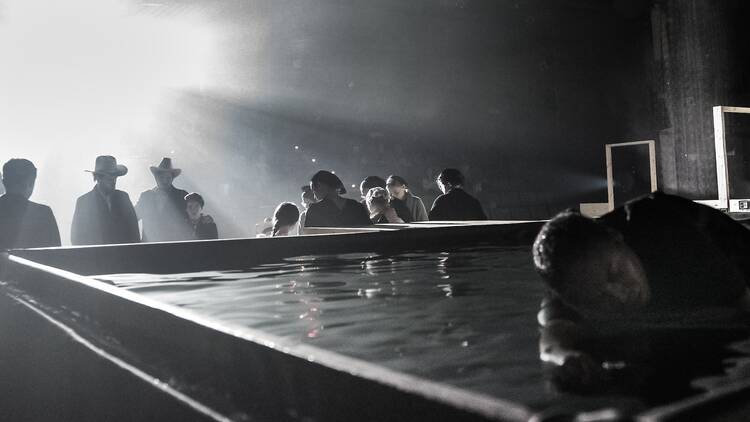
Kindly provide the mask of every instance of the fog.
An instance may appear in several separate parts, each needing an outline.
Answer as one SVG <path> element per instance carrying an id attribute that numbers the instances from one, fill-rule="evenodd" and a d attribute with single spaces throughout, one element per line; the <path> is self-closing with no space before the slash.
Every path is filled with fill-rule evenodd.
<path id="1" fill-rule="evenodd" d="M 93 186 L 89 170 L 98 154 L 112 154 L 131 171 L 117 182 L 136 201 L 139 193 L 154 186 L 148 167 L 168 155 L 183 172 L 174 185 L 202 193 L 223 237 L 254 236 L 256 226 L 280 201 L 299 201 L 299 189 L 317 169 L 334 170 L 350 189 L 349 197 L 358 197 L 357 185 L 366 175 L 402 174 L 428 206 L 437 194 L 434 178 L 443 167 L 458 167 L 467 174 L 467 188 L 481 199 L 492 219 L 545 218 L 563 206 L 606 200 L 603 144 L 645 136 L 650 126 L 625 124 L 650 113 L 650 104 L 638 97 L 648 90 L 641 78 L 638 58 L 640 38 L 622 39 L 622 34 L 638 33 L 646 15 L 638 6 L 623 12 L 607 2 L 480 1 L 231 1 L 141 2 L 113 0 L 3 0 L 0 6 L 0 160 L 23 156 L 34 161 L 40 171 L 32 200 L 52 205 L 66 243 L 75 200 Z"/>

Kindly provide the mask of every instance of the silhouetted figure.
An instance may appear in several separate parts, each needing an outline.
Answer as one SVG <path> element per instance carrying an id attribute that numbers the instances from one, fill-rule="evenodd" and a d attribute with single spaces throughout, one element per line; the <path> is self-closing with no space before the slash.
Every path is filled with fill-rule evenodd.
<path id="1" fill-rule="evenodd" d="M 407 183 L 402 177 L 394 175 L 390 175 L 386 181 L 386 185 L 391 197 L 390 203 L 394 207 L 401 218 L 406 222 L 413 222 L 426 221 L 429 219 L 427 211 L 423 202 L 420 198 L 411 193 Z M 402 203 L 408 213 L 407 219 L 400 211 Z"/>
<path id="2" fill-rule="evenodd" d="M 359 187 L 360 189 L 361 203 L 366 206 L 366 197 L 371 188 L 377 187 L 386 188 L 386 183 L 384 179 L 378 176 L 368 176 L 362 180 Z"/>
<path id="3" fill-rule="evenodd" d="M 405 222 L 397 213 L 395 208 L 391 206 L 388 200 L 388 192 L 383 188 L 379 187 L 375 187 L 370 189 L 366 196 L 366 202 L 368 210 L 370 213 L 370 219 L 373 224 L 401 223 Z"/>
<path id="4" fill-rule="evenodd" d="M 293 230 L 299 219 L 300 214 L 297 206 L 289 202 L 279 204 L 274 212 L 272 230 L 272 237 L 287 236 L 294 231 Z"/>
<path id="5" fill-rule="evenodd" d="M 0 250 L 17 248 L 52 247 L 61 245 L 59 232 L 56 220 L 50 207 L 30 201 L 30 197 L 33 192 L 37 174 L 37 170 L 31 161 L 24 159 L 12 159 L 4 164 L 2 180 L 6 193 L 0 197 Z"/>
<path id="6" fill-rule="evenodd" d="M 188 240 L 192 238 L 191 228 L 188 223 L 186 210 L 185 197 L 189 192 L 173 187 L 173 180 L 181 174 L 181 169 L 173 168 L 171 159 L 164 157 L 158 166 L 151 166 L 150 170 L 154 176 L 157 186 L 150 190 L 142 192 L 135 207 L 138 217 L 142 220 L 143 236 L 143 241 L 154 242 L 163 241 Z"/>
<path id="7" fill-rule="evenodd" d="M 368 213 L 364 205 L 351 199 L 340 197 L 347 192 L 340 179 L 329 171 L 320 170 L 311 179 L 310 186 L 318 202 L 309 205 L 305 223 L 305 227 L 354 227 L 371 225 Z"/>
<path id="8" fill-rule="evenodd" d="M 429 219 L 435 221 L 439 220 L 446 221 L 486 220 L 487 218 L 479 201 L 475 198 L 463 190 L 464 176 L 459 170 L 449 168 L 442 171 L 436 181 L 439 188 L 443 194 L 437 197 L 429 213 Z"/>
<path id="9" fill-rule="evenodd" d="M 298 233 L 300 235 L 304 233 L 305 224 L 307 211 L 309 207 L 309 205 L 316 202 L 314 194 L 312 190 L 309 185 L 301 186 L 302 195 L 301 193 L 301 201 L 302 211 L 299 216 Z"/>
<path id="10" fill-rule="evenodd" d="M 188 220 L 192 228 L 192 238 L 196 240 L 218 239 L 218 232 L 217 227 L 213 219 L 210 215 L 204 215 L 202 212 L 205 202 L 201 195 L 193 192 L 188 194 L 184 198 L 186 205 Z"/>
<path id="11" fill-rule="evenodd" d="M 95 162 L 95 169 L 91 172 L 96 183 L 91 191 L 81 196 L 77 200 L 71 228 L 71 241 L 73 245 L 136 243 L 140 241 L 137 219 L 134 209 L 128 194 L 116 189 L 117 178 L 125 175 L 128 171 L 127 167 L 117 163 L 115 158 L 111 156 L 98 156 Z"/>

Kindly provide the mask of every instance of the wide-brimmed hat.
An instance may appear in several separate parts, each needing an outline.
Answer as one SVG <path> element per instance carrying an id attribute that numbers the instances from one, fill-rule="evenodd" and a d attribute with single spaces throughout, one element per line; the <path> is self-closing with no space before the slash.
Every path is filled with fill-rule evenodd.
<path id="1" fill-rule="evenodd" d="M 125 165 L 118 164 L 115 157 L 106 155 L 108 156 L 97 156 L 95 163 L 95 170 L 84 170 L 97 175 L 106 175 L 118 177 L 123 176 L 128 173 L 128 169 Z"/>
<path id="2" fill-rule="evenodd" d="M 174 178 L 181 174 L 181 169 L 177 168 L 173 168 L 171 158 L 164 157 L 158 166 L 151 166 L 150 171 L 155 175 L 159 173 L 170 172 Z"/>

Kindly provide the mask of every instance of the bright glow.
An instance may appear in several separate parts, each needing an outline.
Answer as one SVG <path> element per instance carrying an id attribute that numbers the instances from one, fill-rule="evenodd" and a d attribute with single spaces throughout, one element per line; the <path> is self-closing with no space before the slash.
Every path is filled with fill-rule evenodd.
<path id="1" fill-rule="evenodd" d="M 214 43 L 214 35 L 206 24 L 184 13 L 158 13 L 161 6 L 137 7 L 125 0 L 7 0 L 2 3 L 0 25 L 0 160 L 18 156 L 33 160 L 40 170 L 36 191 L 32 199 L 53 205 L 63 232 L 67 230 L 66 214 L 72 214 L 74 197 L 91 188 L 91 178 L 82 171 L 93 166 L 95 155 L 113 154 L 127 165 L 128 158 L 143 153 L 144 146 L 137 143 L 137 134 L 147 133 L 163 117 L 157 113 L 170 92 L 187 89 L 199 90 L 204 88 Z"/>
<path id="2" fill-rule="evenodd" d="M 316 158 L 312 158 L 311 161 L 314 163 L 317 161 Z"/>
<path id="3" fill-rule="evenodd" d="M 295 150 L 299 150 L 300 149 L 299 146 L 295 145 L 294 148 Z"/>

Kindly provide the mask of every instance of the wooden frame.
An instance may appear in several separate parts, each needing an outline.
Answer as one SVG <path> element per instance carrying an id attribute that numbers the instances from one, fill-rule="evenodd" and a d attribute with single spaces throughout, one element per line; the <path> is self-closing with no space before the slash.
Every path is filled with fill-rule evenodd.
<path id="1" fill-rule="evenodd" d="M 625 147 L 639 145 L 648 145 L 649 151 L 650 187 L 652 192 L 657 190 L 656 157 L 654 140 L 647 140 L 643 141 L 636 141 L 620 143 L 608 144 L 605 145 L 606 155 L 607 178 L 608 200 L 608 208 L 610 211 L 614 209 L 614 195 L 613 170 L 612 149 L 615 148 Z"/>
<path id="2" fill-rule="evenodd" d="M 746 107 L 720 106 L 713 106 L 714 135 L 716 162 L 718 197 L 715 207 L 733 212 L 748 212 L 748 209 L 740 209 L 741 205 L 747 206 L 750 202 L 750 199 L 731 199 L 729 191 L 729 174 L 727 160 L 725 122 L 724 113 L 750 114 L 750 108 Z"/>

